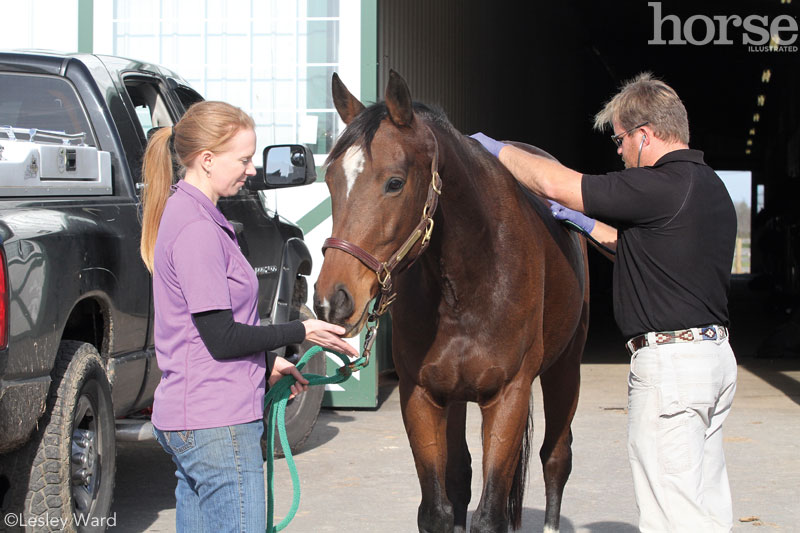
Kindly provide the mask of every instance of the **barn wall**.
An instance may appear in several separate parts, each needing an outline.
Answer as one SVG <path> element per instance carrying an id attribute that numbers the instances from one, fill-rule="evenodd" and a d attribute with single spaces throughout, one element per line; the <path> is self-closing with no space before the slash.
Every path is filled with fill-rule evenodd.
<path id="1" fill-rule="evenodd" d="M 378 15 L 378 86 L 380 95 L 388 80 L 390 68 L 396 70 L 408 83 L 415 100 L 443 108 L 455 126 L 464 125 L 467 114 L 467 102 L 471 94 L 468 79 L 467 56 L 474 48 L 467 35 L 477 2 L 473 0 L 444 0 L 433 2 L 421 0 L 397 1 L 399 0 L 380 1 Z"/>
<path id="2" fill-rule="evenodd" d="M 441 107 L 459 130 L 465 133 L 481 131 L 498 138 L 519 140 L 540 146 L 568 164 L 586 171 L 599 171 L 619 162 L 609 142 L 601 145 L 598 135 L 591 130 L 593 114 L 603 105 L 597 91 L 606 96 L 612 92 L 616 82 L 605 70 L 594 51 L 580 39 L 582 22 L 573 3 L 506 3 L 512 9 L 503 9 L 504 3 L 470 0 L 381 0 L 378 5 L 378 94 L 381 100 L 390 69 L 396 70 L 408 83 L 414 99 Z"/>

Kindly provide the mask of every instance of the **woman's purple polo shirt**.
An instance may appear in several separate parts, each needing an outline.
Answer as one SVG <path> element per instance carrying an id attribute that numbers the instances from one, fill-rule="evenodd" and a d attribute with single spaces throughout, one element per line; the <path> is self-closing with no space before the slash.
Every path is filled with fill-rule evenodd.
<path id="1" fill-rule="evenodd" d="M 155 316 L 155 349 L 162 378 L 155 392 L 152 422 L 159 430 L 182 430 L 211 428 L 250 422 L 262 418 L 266 371 L 266 360 L 264 351 L 242 358 L 218 361 L 213 358 L 201 338 L 190 314 L 212 310 L 231 309 L 236 322 L 251 325 L 259 325 L 257 306 L 258 282 L 254 271 L 239 249 L 233 228 L 216 206 L 197 188 L 181 180 L 168 200 L 159 227 L 154 256 L 153 288 Z"/>

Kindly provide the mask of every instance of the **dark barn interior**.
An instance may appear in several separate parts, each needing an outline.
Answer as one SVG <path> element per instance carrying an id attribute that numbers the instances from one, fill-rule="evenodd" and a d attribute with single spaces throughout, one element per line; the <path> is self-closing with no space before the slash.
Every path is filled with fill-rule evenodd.
<path id="1" fill-rule="evenodd" d="M 742 170 L 752 172 L 752 206 L 749 219 L 739 225 L 752 224 L 750 274 L 734 275 L 730 303 L 734 338 L 747 336 L 748 342 L 733 348 L 766 357 L 800 356 L 800 312 L 796 311 L 800 289 L 800 218 L 795 204 L 800 192 L 800 33 L 797 18 L 800 2 L 789 0 L 743 0 L 696 2 L 625 0 L 611 1 L 573 0 L 543 2 L 456 0 L 391 0 L 378 3 L 378 92 L 381 96 L 391 67 L 408 81 L 414 99 L 442 107 L 458 129 L 465 133 L 481 131 L 496 138 L 520 140 L 543 148 L 574 169 L 598 174 L 623 167 L 607 134 L 592 130 L 593 116 L 624 81 L 646 70 L 674 87 L 687 107 L 691 131 L 691 147 L 704 151 L 707 162 L 717 170 Z M 610 300 L 611 264 L 598 254 L 591 253 L 593 332 L 614 332 Z"/>

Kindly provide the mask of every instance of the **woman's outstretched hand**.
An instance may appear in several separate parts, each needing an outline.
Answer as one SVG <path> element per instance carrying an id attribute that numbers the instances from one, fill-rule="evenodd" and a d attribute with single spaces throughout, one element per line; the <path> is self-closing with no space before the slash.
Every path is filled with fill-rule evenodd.
<path id="1" fill-rule="evenodd" d="M 346 331 L 343 327 L 315 319 L 303 320 L 305 331 L 305 339 L 324 348 L 330 349 L 347 355 L 351 357 L 357 357 L 359 352 L 341 337 Z M 269 379 L 269 385 L 272 386 L 284 376 L 289 374 L 297 380 L 291 387 L 291 394 L 290 399 L 303 392 L 307 391 L 309 381 L 304 377 L 294 364 L 281 357 L 277 357 L 273 366 Z"/>
<path id="2" fill-rule="evenodd" d="M 323 321 L 314 319 L 302 321 L 306 331 L 305 339 L 324 348 L 328 348 L 352 357 L 358 357 L 358 351 L 341 337 L 346 331 L 343 327 L 339 326 Z"/>

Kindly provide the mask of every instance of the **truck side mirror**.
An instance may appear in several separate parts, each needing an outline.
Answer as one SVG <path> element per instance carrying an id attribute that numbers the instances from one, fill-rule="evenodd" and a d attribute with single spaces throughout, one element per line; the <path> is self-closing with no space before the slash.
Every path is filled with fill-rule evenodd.
<path id="1" fill-rule="evenodd" d="M 317 180 L 313 154 L 305 145 L 292 145 L 275 145 L 267 146 L 263 152 L 263 166 L 259 173 L 248 180 L 248 189 L 252 190 L 275 189 L 310 184 Z"/>

